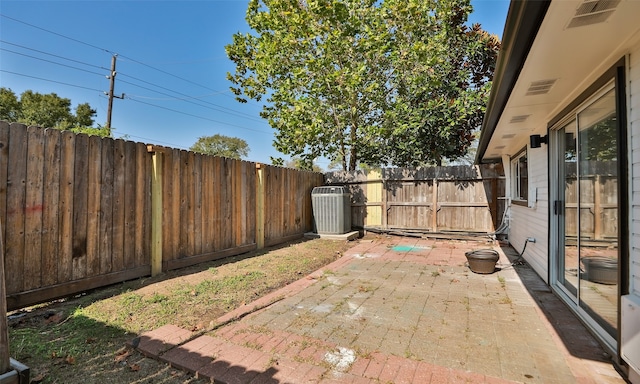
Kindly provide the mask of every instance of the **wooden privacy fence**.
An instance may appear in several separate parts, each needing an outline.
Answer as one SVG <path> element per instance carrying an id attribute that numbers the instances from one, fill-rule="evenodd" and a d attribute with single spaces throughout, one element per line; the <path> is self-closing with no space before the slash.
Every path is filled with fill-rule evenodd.
<path id="1" fill-rule="evenodd" d="M 323 182 L 322 174 L 281 168 L 249 162 L 196 154 L 188 151 L 47 129 L 0 121 L 0 219 L 4 245 L 7 305 L 13 309 L 93 288 L 241 253 L 298 238 L 312 229 L 311 189 Z"/>
<path id="2" fill-rule="evenodd" d="M 496 164 L 478 166 L 466 166 L 432 167 L 413 169 L 392 168 L 372 171 L 334 172 L 325 174 L 325 181 L 329 184 L 349 186 L 352 200 L 352 222 L 354 227 L 370 227 L 386 229 L 412 229 L 432 232 L 453 231 L 493 232 L 499 225 L 504 209 L 505 180 L 502 167 Z"/>
<path id="3" fill-rule="evenodd" d="M 565 216 L 565 232 L 568 239 L 575 240 L 578 236 L 578 227 L 581 239 L 612 241 L 617 240 L 619 231 L 618 224 L 618 179 L 617 164 L 616 160 L 608 161 L 599 161 L 592 160 L 581 162 L 581 169 L 578 181 L 575 162 L 565 162 L 564 196 L 565 202 L 564 212 Z"/>

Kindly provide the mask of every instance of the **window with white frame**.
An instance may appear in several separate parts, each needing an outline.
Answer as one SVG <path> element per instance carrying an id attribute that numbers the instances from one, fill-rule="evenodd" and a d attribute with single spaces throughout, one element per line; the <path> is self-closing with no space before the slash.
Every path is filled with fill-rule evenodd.
<path id="1" fill-rule="evenodd" d="M 511 159 L 511 170 L 513 201 L 517 201 L 526 202 L 528 198 L 528 171 L 527 150 L 525 148 L 517 155 Z"/>

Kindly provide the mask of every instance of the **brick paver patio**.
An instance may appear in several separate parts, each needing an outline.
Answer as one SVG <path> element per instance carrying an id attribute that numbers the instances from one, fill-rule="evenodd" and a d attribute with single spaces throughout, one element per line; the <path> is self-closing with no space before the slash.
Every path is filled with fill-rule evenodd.
<path id="1" fill-rule="evenodd" d="M 226 315 L 218 321 L 219 327 L 204 334 L 195 334 L 171 325 L 141 335 L 137 348 L 145 354 L 218 383 L 548 383 L 624 383 L 601 347 L 576 318 L 528 266 L 509 266 L 517 254 L 513 249 L 484 242 L 448 241 L 381 236 L 373 240 L 361 240 L 336 262 L 282 289 Z M 465 265 L 465 251 L 492 247 L 500 252 L 499 270 L 492 274 L 474 274 Z"/>

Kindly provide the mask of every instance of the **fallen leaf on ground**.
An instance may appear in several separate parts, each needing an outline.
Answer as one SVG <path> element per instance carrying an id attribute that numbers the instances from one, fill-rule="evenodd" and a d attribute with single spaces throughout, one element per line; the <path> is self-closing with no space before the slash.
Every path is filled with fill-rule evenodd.
<path id="1" fill-rule="evenodd" d="M 129 368 L 132 370 L 130 371 L 139 371 L 140 369 L 140 365 L 136 364 L 132 364 L 130 366 L 129 364 Z"/>
<path id="2" fill-rule="evenodd" d="M 50 324 L 56 324 L 61 322 L 64 318 L 64 314 L 63 312 L 59 312 L 57 313 L 56 313 L 46 317 L 45 319 L 45 323 Z"/>
<path id="3" fill-rule="evenodd" d="M 40 373 L 31 379 L 30 383 L 39 383 L 43 381 L 46 377 L 46 373 L 48 372 L 43 372 L 41 373 Z"/>
<path id="4" fill-rule="evenodd" d="M 76 361 L 74 357 L 72 356 L 67 356 L 67 358 L 65 360 L 66 363 L 72 365 L 73 363 L 74 365 Z"/>
<path id="5" fill-rule="evenodd" d="M 117 364 L 118 363 L 125 361 L 131 354 L 131 351 L 129 350 L 124 350 L 119 352 L 118 352 L 114 360 Z"/>

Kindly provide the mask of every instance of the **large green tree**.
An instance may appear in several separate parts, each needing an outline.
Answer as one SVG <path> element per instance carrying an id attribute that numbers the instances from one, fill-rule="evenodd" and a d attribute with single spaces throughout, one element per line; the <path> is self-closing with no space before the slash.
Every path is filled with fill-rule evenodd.
<path id="1" fill-rule="evenodd" d="M 250 150 L 246 141 L 240 138 L 216 134 L 212 136 L 201 136 L 190 148 L 190 150 L 199 153 L 236 159 L 240 159 L 247 156 Z"/>
<path id="2" fill-rule="evenodd" d="M 415 165 L 438 162 L 444 157 L 454 158 L 463 154 L 470 143 L 473 129 L 479 126 L 477 117 L 482 115 L 499 42 L 476 26 L 469 28 L 464 25 L 471 8 L 468 0 L 317 0 L 250 0 L 246 20 L 256 34 L 234 34 L 232 43 L 226 47 L 228 56 L 236 65 L 235 73 L 227 74 L 239 101 L 266 99 L 262 114 L 276 131 L 275 147 L 280 151 L 300 158 L 307 163 L 320 156 L 340 161 L 344 169 L 354 169 L 361 163 L 372 165 L 390 164 Z"/>
<path id="3" fill-rule="evenodd" d="M 71 110 L 71 100 L 67 98 L 62 98 L 55 93 L 43 94 L 27 90 L 22 93 L 19 98 L 11 89 L 1 87 L 0 92 L 0 120 L 20 123 L 64 130 L 70 130 L 75 132 L 103 136 L 109 136 L 109 130 L 102 127 L 93 127 L 96 111 L 87 103 L 83 103 L 76 106 L 74 114 Z"/>

